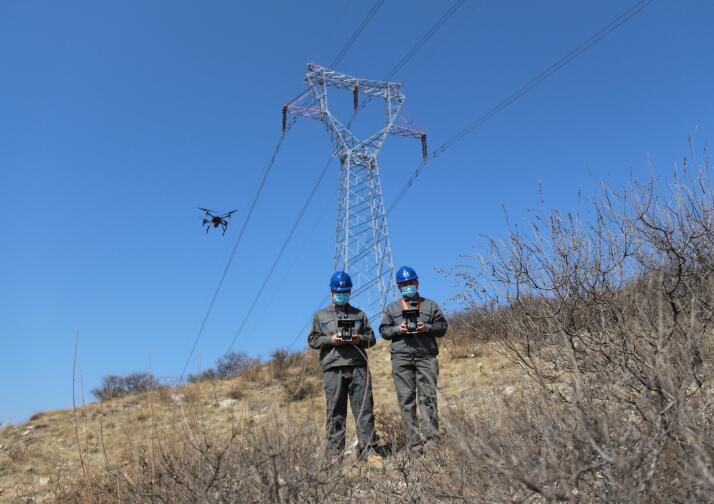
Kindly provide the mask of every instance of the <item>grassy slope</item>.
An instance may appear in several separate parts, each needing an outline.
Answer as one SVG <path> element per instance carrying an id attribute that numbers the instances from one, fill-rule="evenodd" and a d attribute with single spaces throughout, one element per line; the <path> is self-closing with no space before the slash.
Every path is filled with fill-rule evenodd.
<path id="1" fill-rule="evenodd" d="M 242 429 L 275 415 L 297 415 L 321 425 L 324 420 L 324 399 L 320 387 L 314 352 L 288 371 L 293 383 L 299 383 L 301 379 L 311 381 L 317 392 L 300 401 L 287 402 L 285 390 L 272 375 L 271 366 L 264 366 L 257 376 L 189 385 L 140 396 L 125 397 L 101 404 L 91 403 L 77 409 L 49 411 L 35 415 L 26 423 L 0 429 L 0 503 L 22 495 L 36 495 L 39 502 L 51 496 L 49 490 L 59 479 L 81 476 L 80 452 L 89 471 L 109 465 L 128 462 L 132 456 L 132 442 L 159 437 L 165 438 L 182 425 L 198 423 L 204 432 L 213 433 L 219 438 L 229 432 L 232 426 Z M 513 375 L 518 372 L 511 363 L 484 345 L 458 351 L 465 358 L 458 358 L 450 353 L 446 341 L 440 357 L 440 408 L 459 406 L 466 392 L 485 390 L 499 392 L 514 380 Z M 398 413 L 390 372 L 390 360 L 387 343 L 381 340 L 369 353 L 371 372 L 373 376 L 375 407 L 378 418 L 395 418 Z M 220 407 L 219 402 L 234 397 L 239 398 L 233 405 Z M 185 393 L 185 401 L 179 405 L 175 397 Z"/>

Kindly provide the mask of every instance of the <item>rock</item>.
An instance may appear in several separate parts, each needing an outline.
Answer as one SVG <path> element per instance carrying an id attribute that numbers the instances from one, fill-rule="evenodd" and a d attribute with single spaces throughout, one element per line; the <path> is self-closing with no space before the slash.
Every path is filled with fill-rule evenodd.
<path id="1" fill-rule="evenodd" d="M 38 481 L 39 485 L 42 486 L 46 486 L 49 484 L 50 480 L 50 478 L 48 477 L 40 477 Z"/>
<path id="2" fill-rule="evenodd" d="M 237 403 L 237 400 L 233 399 L 224 399 L 218 403 L 219 408 L 222 409 L 230 407 Z"/>
<path id="3" fill-rule="evenodd" d="M 510 385 L 506 387 L 505 387 L 503 391 L 503 393 L 505 396 L 509 396 L 514 395 L 512 394 L 516 392 L 516 388 L 514 386 Z"/>
<path id="4" fill-rule="evenodd" d="M 700 390 L 700 388 L 696 385 L 690 385 L 687 389 L 687 394 L 688 396 L 692 396 L 699 392 Z"/>
<path id="5" fill-rule="evenodd" d="M 183 404 L 185 403 L 187 398 L 186 394 L 181 393 L 183 394 L 173 394 L 172 393 L 171 398 L 174 403 L 178 405 Z"/>

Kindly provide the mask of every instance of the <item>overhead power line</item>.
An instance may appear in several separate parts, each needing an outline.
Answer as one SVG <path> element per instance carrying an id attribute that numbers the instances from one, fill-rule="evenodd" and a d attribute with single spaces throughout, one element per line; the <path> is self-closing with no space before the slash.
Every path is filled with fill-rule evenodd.
<path id="1" fill-rule="evenodd" d="M 547 68 L 538 74 L 500 102 L 465 127 L 436 149 L 424 160 L 419 164 L 387 211 L 387 215 L 391 214 L 406 193 L 412 186 L 427 164 L 489 120 L 514 103 L 520 98 L 564 67 L 618 28 L 641 12 L 655 0 L 641 0 L 635 4 Z"/>
<path id="2" fill-rule="evenodd" d="M 285 137 L 298 118 L 293 118 L 282 133 L 260 181 L 259 185 L 234 246 L 211 299 L 183 368 L 179 379 L 182 380 L 189 366 L 199 342 L 202 336 L 209 318 L 221 289 L 243 237 L 248 224 L 274 164 Z M 377 0 L 366 16 L 354 31 L 352 35 L 343 46 L 338 53 L 332 64 L 337 65 L 339 63 L 385 1 L 383 0 Z"/>
<path id="3" fill-rule="evenodd" d="M 260 196 L 263 190 L 269 175 L 276 161 L 277 157 L 286 135 L 289 129 L 286 129 L 281 135 L 269 162 L 264 171 L 240 231 L 220 278 L 203 319 L 181 373 L 179 380 L 182 381 L 187 370 L 199 341 L 204 331 L 206 325 L 226 277 L 237 252 Z M 290 128 L 294 123 L 296 121 L 291 121 Z"/>
<path id="4" fill-rule="evenodd" d="M 289 245 L 317 190 L 324 178 L 334 157 L 330 156 L 319 175 L 293 225 L 281 247 L 268 273 L 262 283 L 231 342 L 228 351 L 232 350 L 237 340 L 240 336 L 262 295 L 284 253 Z M 430 28 L 410 49 L 382 80 L 390 80 L 424 45 L 466 1 L 464 0 L 457 0 Z M 348 124 L 348 128 L 362 109 L 372 97 L 370 95 L 353 114 Z M 294 339 L 290 346 L 294 345 Z"/>
<path id="5" fill-rule="evenodd" d="M 387 215 L 392 213 L 404 195 L 411 187 L 421 173 L 423 168 L 431 161 L 442 154 L 449 148 L 516 101 L 532 89 L 551 76 L 623 24 L 638 14 L 655 0 L 641 0 L 620 15 L 533 78 L 457 133 L 446 142 L 433 151 L 424 161 L 419 164 L 405 186 L 395 199 L 388 210 Z M 450 8 L 414 46 L 386 76 L 385 80 L 391 79 L 441 26 L 447 20 L 462 6 L 465 0 L 457 0 Z M 308 322 L 292 341 L 289 347 L 292 347 L 310 322 Z M 359 110 L 366 106 L 368 101 L 364 101 Z M 356 113 L 350 121 L 349 125 L 355 119 Z"/>
<path id="6" fill-rule="evenodd" d="M 401 69 L 424 45 L 443 25 L 460 7 L 464 4 L 465 0 L 457 0 L 446 12 L 422 37 L 404 56 L 390 71 L 385 77 L 384 80 L 391 80 Z"/>
<path id="7" fill-rule="evenodd" d="M 451 6 L 410 49 L 402 58 L 385 76 L 382 80 L 387 81 L 391 80 L 427 42 L 465 2 L 465 0 L 456 0 Z M 361 101 L 359 107 L 353 114 L 347 124 L 347 128 L 350 128 L 360 111 L 367 107 L 374 97 L 370 95 L 367 99 Z"/>
<path id="8" fill-rule="evenodd" d="M 315 195 L 331 164 L 332 158 L 330 158 L 324 166 L 310 192 L 290 231 L 289 232 L 260 288 L 254 298 L 231 342 L 228 348 L 228 353 L 232 350 L 235 343 L 242 332 L 249 318 L 252 314 L 276 268 L 293 237 L 300 223 Z"/>
<path id="9" fill-rule="evenodd" d="M 360 24 L 340 50 L 331 64 L 331 68 L 334 68 L 338 65 L 354 43 L 364 30 L 368 24 L 384 2 L 384 0 L 377 0 Z"/>

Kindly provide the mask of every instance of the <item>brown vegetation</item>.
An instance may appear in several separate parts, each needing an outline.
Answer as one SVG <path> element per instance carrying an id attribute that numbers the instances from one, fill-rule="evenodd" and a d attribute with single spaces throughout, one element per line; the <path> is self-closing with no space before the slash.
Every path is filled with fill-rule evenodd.
<path id="1" fill-rule="evenodd" d="M 625 502 L 710 502 L 714 493 L 714 447 L 712 371 L 712 301 L 714 297 L 714 201 L 707 165 L 697 174 L 676 176 L 670 187 L 635 183 L 619 194 L 606 188 L 593 206 L 594 222 L 587 223 L 574 215 L 551 214 L 535 218 L 527 235 L 516 228 L 506 240 L 490 242 L 490 249 L 477 268 L 458 272 L 474 310 L 491 324 L 498 348 L 530 378 L 525 401 L 516 401 L 498 414 L 500 426 L 478 423 L 463 435 L 462 448 L 476 460 L 486 461 L 491 471 L 550 501 Z"/>
<path id="2" fill-rule="evenodd" d="M 714 203 L 706 165 L 697 174 L 676 177 L 670 188 L 635 184 L 618 194 L 606 188 L 593 207 L 591 221 L 555 212 L 534 218 L 528 234 L 515 228 L 506 239 L 490 242 L 487 252 L 452 273 L 461 283 L 468 309 L 452 318 L 451 330 L 442 343 L 439 396 L 443 436 L 419 457 L 404 449 L 404 436 L 391 385 L 389 355 L 384 341 L 369 351 L 378 430 L 388 456 L 382 466 L 363 465 L 349 456 L 343 464 L 327 464 L 321 456 L 324 405 L 315 351 L 299 355 L 279 350 L 267 364 L 246 369 L 230 380 L 211 380 L 79 408 L 76 426 L 70 412 L 48 412 L 35 419 L 47 427 L 37 430 L 20 425 L 0 430 L 0 483 L 6 492 L 61 503 L 272 502 L 484 502 L 712 502 L 714 493 L 714 391 L 711 385 L 713 348 L 712 333 Z M 50 478 L 42 488 L 34 474 Z"/>
<path id="3" fill-rule="evenodd" d="M 28 497 L 41 502 L 274 502 L 277 480 L 282 502 L 330 501 L 344 490 L 356 500 L 361 495 L 374 495 L 375 489 L 363 478 L 382 478 L 387 473 L 358 465 L 351 459 L 342 467 L 324 467 L 322 457 L 324 401 L 316 351 L 309 351 L 293 358 L 281 381 L 274 379 L 271 362 L 229 380 L 205 381 L 172 389 L 162 388 L 144 395 L 134 395 L 77 408 L 79 447 L 75 439 L 72 411 L 45 412 L 40 418 L 46 429 L 33 429 L 23 436 L 31 423 L 0 429 L 0 487 L 5 490 L 0 499 L 9 495 Z M 506 360 L 485 347 L 475 359 L 455 359 L 442 355 L 441 401 L 445 413 L 465 397 L 487 389 L 500 392 Z M 386 449 L 395 453 L 389 460 L 410 466 L 417 462 L 400 453 L 404 438 L 391 380 L 389 351 L 385 342 L 368 351 L 374 386 L 379 432 Z M 220 457 L 220 471 L 209 490 L 207 486 Z M 354 430 L 350 420 L 348 444 L 354 441 Z M 240 485 L 231 478 L 244 478 Z M 393 484 L 399 489 L 401 478 Z M 12 446 L 12 460 L 7 456 Z"/>

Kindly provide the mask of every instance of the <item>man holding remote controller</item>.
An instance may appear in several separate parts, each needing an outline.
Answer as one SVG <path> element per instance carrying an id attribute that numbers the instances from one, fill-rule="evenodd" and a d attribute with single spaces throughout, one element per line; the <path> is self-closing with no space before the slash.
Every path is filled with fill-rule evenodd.
<path id="1" fill-rule="evenodd" d="M 375 345 L 376 340 L 367 316 L 363 311 L 349 304 L 352 287 L 351 277 L 345 272 L 339 270 L 331 277 L 330 286 L 332 302 L 329 306 L 315 313 L 311 331 L 308 336 L 308 343 L 311 348 L 320 350 L 320 365 L 322 370 L 326 402 L 326 434 L 327 438 L 326 455 L 329 460 L 338 460 L 342 455 L 345 445 L 345 433 L 348 397 L 355 422 L 359 447 L 359 457 L 371 463 L 378 462 L 382 459 L 374 450 L 377 445 L 373 412 L 373 401 L 371 381 L 365 349 Z"/>
<path id="2" fill-rule="evenodd" d="M 438 430 L 437 386 L 438 370 L 438 345 L 436 339 L 445 336 L 447 329 L 447 322 L 440 308 L 434 301 L 421 297 L 418 292 L 419 282 L 415 270 L 407 266 L 403 266 L 396 272 L 396 283 L 402 294 L 402 298 L 388 305 L 382 316 L 379 329 L 382 337 L 392 342 L 390 346 L 393 379 L 410 449 L 418 453 L 422 452 L 425 443 L 436 438 Z M 422 422 L 420 430 L 417 418 L 417 402 L 421 415 Z"/>

